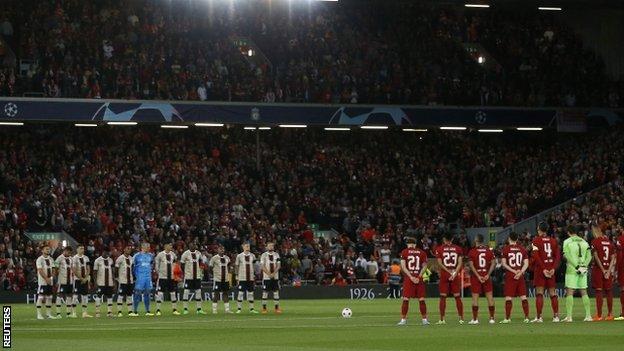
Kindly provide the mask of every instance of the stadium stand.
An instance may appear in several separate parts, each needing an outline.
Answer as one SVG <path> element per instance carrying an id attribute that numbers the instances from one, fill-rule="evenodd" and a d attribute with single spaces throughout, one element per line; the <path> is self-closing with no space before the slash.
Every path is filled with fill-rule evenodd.
<path id="1" fill-rule="evenodd" d="M 8 0 L 0 3 L 0 12 L 6 14 L 2 24 L 3 35 L 19 59 L 32 63 L 20 68 L 5 66 L 0 73 L 0 95 L 20 96 L 184 100 L 453 105 L 593 106 L 622 107 L 623 84 L 606 80 L 602 60 L 587 49 L 571 29 L 544 13 L 464 12 L 454 7 L 425 5 L 413 2 L 361 1 L 343 1 L 338 4 L 315 4 L 304 11 L 294 11 L 289 7 L 268 2 L 240 1 L 224 6 L 207 2 L 170 2 L 164 7 L 146 0 L 109 2 Z M 463 43 L 478 43 L 488 49 L 498 63 L 488 70 L 474 61 L 463 47 Z M 250 61 L 234 43 L 237 37 L 252 40 L 267 58 L 267 62 Z"/>
<path id="2" fill-rule="evenodd" d="M 87 247 L 87 255 L 94 256 L 107 246 L 117 255 L 125 245 L 137 245 L 143 238 L 154 244 L 154 250 L 167 241 L 175 242 L 175 250 L 182 250 L 187 242 L 196 241 L 208 257 L 220 243 L 231 253 L 237 252 L 241 242 L 249 240 L 255 250 L 262 250 L 266 241 L 275 240 L 283 257 L 284 280 L 309 279 L 328 284 L 338 271 L 348 282 L 360 278 L 384 279 L 384 273 L 400 248 L 405 235 L 423 235 L 425 247 L 432 249 L 453 223 L 463 227 L 508 225 L 605 183 L 619 180 L 624 170 L 621 129 L 574 135 L 546 132 L 520 135 L 512 132 L 492 137 L 471 132 L 409 134 L 399 131 L 351 131 L 349 138 L 313 128 L 306 130 L 272 130 L 262 134 L 260 147 L 261 169 L 256 169 L 255 133 L 236 128 L 165 131 L 156 126 L 80 128 L 58 125 L 40 125 L 0 131 L 0 229 L 4 240 L 0 244 L 5 288 L 22 288 L 34 279 L 32 264 L 39 251 L 24 235 L 24 231 L 66 231 Z M 613 229 L 622 224 L 620 182 L 584 203 L 552 216 L 553 231 L 580 215 L 582 221 L 597 218 Z M 337 230 L 340 235 L 334 240 L 313 241 L 312 223 Z M 462 246 L 470 245 L 465 235 L 458 237 Z"/>

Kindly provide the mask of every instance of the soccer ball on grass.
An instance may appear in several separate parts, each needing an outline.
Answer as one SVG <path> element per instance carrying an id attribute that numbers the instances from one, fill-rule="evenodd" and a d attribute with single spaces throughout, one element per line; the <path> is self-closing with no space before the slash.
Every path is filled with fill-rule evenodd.
<path id="1" fill-rule="evenodd" d="M 345 318 L 351 318 L 352 314 L 352 312 L 350 308 L 344 308 L 342 311 L 342 317 Z"/>

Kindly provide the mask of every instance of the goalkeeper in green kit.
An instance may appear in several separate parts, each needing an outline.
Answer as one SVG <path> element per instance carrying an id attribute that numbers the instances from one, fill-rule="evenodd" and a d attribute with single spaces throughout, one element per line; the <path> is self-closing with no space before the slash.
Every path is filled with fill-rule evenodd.
<path id="1" fill-rule="evenodd" d="M 567 315 L 563 322 L 572 322 L 572 315 L 574 299 L 574 294 L 575 290 L 579 290 L 581 294 L 585 313 L 585 317 L 584 321 L 592 321 L 590 309 L 590 301 L 587 294 L 588 282 L 588 266 L 591 260 L 591 251 L 587 242 L 577 234 L 582 230 L 580 226 L 573 225 L 568 227 L 568 232 L 569 238 L 564 241 L 563 246 L 563 252 L 567 262 L 566 267 L 565 283 L 566 291 L 566 309 Z"/>

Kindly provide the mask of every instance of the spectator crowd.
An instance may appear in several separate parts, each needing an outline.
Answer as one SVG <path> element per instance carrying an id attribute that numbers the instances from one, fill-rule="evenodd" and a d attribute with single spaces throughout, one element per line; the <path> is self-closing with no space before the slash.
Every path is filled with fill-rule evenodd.
<path id="1" fill-rule="evenodd" d="M 234 2 L 138 0 L 93 1 L 69 0 L 44 1 L 33 0 L 7 0 L 0 2 L 0 32 L 21 61 L 33 63 L 24 67 L 6 66 L 0 72 L 0 95 L 60 97 L 180 100 L 403 104 L 566 106 L 623 106 L 624 86 L 619 82 L 608 82 L 601 59 L 585 48 L 579 37 L 549 14 L 531 12 L 521 13 L 498 10 L 474 12 L 447 6 L 433 6 L 415 2 L 366 0 L 322 3 L 238 0 Z M 464 43 L 482 44 L 497 63 L 482 66 L 464 49 Z M 255 58 L 247 55 L 257 49 Z M 248 41 L 256 44 L 236 45 Z"/>
<path id="2" fill-rule="evenodd" d="M 587 191 L 620 178 L 624 169 L 623 144 L 619 129 L 575 135 L 548 132 L 534 133 L 508 133 L 490 136 L 469 132 L 432 132 L 416 134 L 399 131 L 351 131 L 348 136 L 316 129 L 262 131 L 257 161 L 255 132 L 233 127 L 165 131 L 156 126 L 79 128 L 64 126 L 46 125 L 0 130 L 0 267 L 5 288 L 18 289 L 26 287 L 36 276 L 32 265 L 41 248 L 26 238 L 25 232 L 65 231 L 86 247 L 87 256 L 96 257 L 105 247 L 118 255 L 126 245 L 136 246 L 144 239 L 152 244 L 154 252 L 170 241 L 179 253 L 194 241 L 203 251 L 207 262 L 217 245 L 223 245 L 229 254 L 239 253 L 241 243 L 249 241 L 255 253 L 263 251 L 267 242 L 274 241 L 283 259 L 282 278 L 289 284 L 311 279 L 321 284 L 345 284 L 361 279 L 386 280 L 389 267 L 403 245 L 403 238 L 408 235 L 421 236 L 424 248 L 430 252 L 440 240 L 441 233 L 471 227 L 506 226 Z M 555 231 L 577 216 L 585 220 L 597 219 L 612 229 L 622 222 L 622 184 L 618 183 L 585 203 L 572 205 L 563 212 L 554 214 L 550 221 Z M 336 234 L 322 237 L 314 236 L 317 228 Z M 459 245 L 470 246 L 466 235 L 458 236 Z"/>

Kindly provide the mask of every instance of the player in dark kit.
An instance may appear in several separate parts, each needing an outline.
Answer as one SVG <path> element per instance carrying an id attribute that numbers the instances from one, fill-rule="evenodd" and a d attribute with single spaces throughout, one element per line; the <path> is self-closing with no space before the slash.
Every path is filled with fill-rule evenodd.
<path id="1" fill-rule="evenodd" d="M 609 239 L 603 235 L 602 230 L 597 226 L 592 227 L 594 238 L 591 244 L 593 253 L 594 261 L 592 272 L 592 284 L 595 291 L 595 296 L 597 309 L 597 313 L 593 320 L 598 321 L 602 320 L 603 295 L 606 294 L 608 315 L 604 320 L 614 320 L 613 313 L 613 296 L 612 292 L 613 284 L 613 272 L 615 268 L 616 260 L 616 253 L 613 245 Z"/>
<path id="2" fill-rule="evenodd" d="M 398 325 L 407 325 L 407 316 L 409 308 L 409 298 L 418 298 L 423 325 L 428 325 L 430 324 L 427 318 L 427 312 L 425 300 L 425 285 L 423 280 L 422 273 L 426 271 L 427 265 L 427 256 L 425 252 L 416 246 L 416 240 L 413 238 L 406 238 L 407 248 L 401 252 L 401 270 L 403 274 L 403 294 L 401 312 L 401 319 Z"/>
<path id="3" fill-rule="evenodd" d="M 529 324 L 529 306 L 526 294 L 526 284 L 524 275 L 529 266 L 529 261 L 527 252 L 525 248 L 517 244 L 518 235 L 513 231 L 508 238 L 509 244 L 503 248 L 501 256 L 502 260 L 502 265 L 505 271 L 504 282 L 505 308 L 505 318 L 500 324 L 506 324 L 511 323 L 512 299 L 518 296 L 521 298 L 522 306 L 525 318 L 524 322 Z"/>
<path id="4" fill-rule="evenodd" d="M 449 293 L 454 296 L 460 324 L 464 324 L 463 317 L 463 303 L 460 296 L 460 288 L 461 280 L 460 273 L 463 268 L 462 256 L 463 256 L 462 250 L 459 246 L 452 244 L 453 234 L 447 232 L 444 236 L 443 241 L 443 245 L 436 247 L 436 254 L 438 265 L 440 269 L 440 280 L 439 284 L 440 296 L 439 311 L 440 309 L 440 321 L 436 324 L 446 324 L 445 318 L 446 302 L 446 298 Z"/>
<path id="5" fill-rule="evenodd" d="M 545 222 L 541 222 L 538 227 L 538 236 L 532 241 L 532 252 L 531 256 L 534 261 L 534 265 L 533 269 L 534 275 L 534 285 L 536 289 L 536 318 L 531 321 L 533 323 L 543 323 L 542 313 L 544 302 L 544 292 L 547 288 L 551 300 L 551 304 L 553 312 L 553 322 L 559 322 L 558 301 L 558 297 L 555 290 L 556 286 L 555 275 L 555 271 L 560 264 L 561 256 L 558 245 L 557 240 L 547 235 L 548 226 Z"/>
<path id="6" fill-rule="evenodd" d="M 491 249 L 487 246 L 483 244 L 484 239 L 482 235 L 478 234 L 475 239 L 475 247 L 469 253 L 469 264 L 472 275 L 471 276 L 472 307 L 473 317 L 469 324 L 479 324 L 478 317 L 478 300 L 481 294 L 484 293 L 488 302 L 489 316 L 490 316 L 489 323 L 494 324 L 495 322 L 494 317 L 495 311 L 493 295 L 493 286 L 490 277 L 496 266 L 495 256 Z"/>

